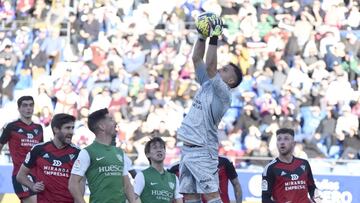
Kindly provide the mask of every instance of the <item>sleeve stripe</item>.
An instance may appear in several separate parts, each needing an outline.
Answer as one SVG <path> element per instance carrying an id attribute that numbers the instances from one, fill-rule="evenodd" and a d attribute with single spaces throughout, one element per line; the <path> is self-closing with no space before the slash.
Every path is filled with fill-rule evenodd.
<path id="1" fill-rule="evenodd" d="M 266 176 L 268 169 L 270 166 L 277 162 L 276 158 L 275 160 L 274 158 L 271 162 L 266 165 L 263 172 L 263 176 Z"/>

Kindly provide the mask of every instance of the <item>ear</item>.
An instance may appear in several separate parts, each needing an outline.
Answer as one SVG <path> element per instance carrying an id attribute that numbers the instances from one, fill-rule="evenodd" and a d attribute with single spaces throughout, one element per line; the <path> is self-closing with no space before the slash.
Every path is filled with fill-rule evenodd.
<path id="1" fill-rule="evenodd" d="M 56 127 L 54 127 L 53 130 L 54 134 L 56 134 L 60 132 L 60 129 Z"/>
<path id="2" fill-rule="evenodd" d="M 104 131 L 105 128 L 104 123 L 105 122 L 100 121 L 98 124 L 98 128 L 103 131 Z"/>

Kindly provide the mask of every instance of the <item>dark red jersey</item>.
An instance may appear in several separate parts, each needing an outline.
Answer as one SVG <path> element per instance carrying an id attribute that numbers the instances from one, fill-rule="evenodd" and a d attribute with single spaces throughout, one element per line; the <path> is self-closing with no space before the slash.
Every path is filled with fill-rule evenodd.
<path id="1" fill-rule="evenodd" d="M 43 142 L 43 130 L 41 125 L 33 123 L 28 125 L 19 119 L 16 121 L 12 122 L 5 126 L 1 135 L 0 139 L 0 143 L 3 144 L 9 143 L 9 148 L 14 167 L 13 170 L 13 176 L 16 176 L 20 168 L 20 167 L 24 160 L 26 155 L 31 149 L 35 145 L 39 143 Z"/>
<path id="2" fill-rule="evenodd" d="M 37 175 L 36 178 L 37 181 L 43 181 L 45 186 L 45 190 L 37 194 L 37 199 L 38 203 L 47 203 L 51 202 L 64 203 L 70 203 L 74 202 L 73 198 L 68 189 L 68 182 L 71 172 L 72 167 L 80 151 L 80 149 L 73 145 L 68 145 L 64 148 L 60 149 L 57 148 L 52 141 L 36 145 L 28 154 L 25 159 L 24 164 L 26 167 L 35 169 Z"/>
<path id="3" fill-rule="evenodd" d="M 219 172 L 218 170 L 219 176 L 219 183 L 220 193 L 221 199 L 223 203 L 230 203 L 228 191 L 228 188 L 229 180 L 232 180 L 238 177 L 237 173 L 232 163 L 225 157 L 219 156 L 219 162 L 218 166 Z"/>
<path id="4" fill-rule="evenodd" d="M 238 177 L 237 173 L 232 163 L 225 157 L 219 156 L 218 171 L 219 178 L 219 182 L 220 196 L 223 203 L 230 203 L 229 195 L 228 192 L 228 188 L 229 180 L 233 180 L 233 179 Z M 172 166 L 168 171 L 175 174 L 179 177 L 179 164 L 177 163 Z M 202 198 L 204 203 L 206 203 L 206 202 L 205 198 Z"/>
<path id="5" fill-rule="evenodd" d="M 262 202 L 265 203 L 270 202 L 283 203 L 287 202 L 298 203 L 309 203 L 308 193 L 312 197 L 314 193 L 316 187 L 314 181 L 312 172 L 309 164 L 306 160 L 294 157 L 291 163 L 286 163 L 282 162 L 277 158 L 275 159 L 266 166 L 263 173 L 262 188 Z"/>

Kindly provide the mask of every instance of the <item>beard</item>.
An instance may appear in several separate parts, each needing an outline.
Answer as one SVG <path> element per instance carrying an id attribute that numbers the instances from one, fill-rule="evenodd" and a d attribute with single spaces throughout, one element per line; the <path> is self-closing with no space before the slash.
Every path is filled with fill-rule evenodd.
<path id="1" fill-rule="evenodd" d="M 282 154 L 280 155 L 284 156 L 288 155 L 292 153 L 292 149 L 290 148 L 279 152 L 279 154 Z"/>

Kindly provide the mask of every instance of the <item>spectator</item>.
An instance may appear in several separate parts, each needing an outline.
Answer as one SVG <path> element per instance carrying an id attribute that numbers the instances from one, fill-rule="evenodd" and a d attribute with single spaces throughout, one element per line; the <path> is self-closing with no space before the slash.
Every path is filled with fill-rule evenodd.
<path id="1" fill-rule="evenodd" d="M 6 70 L 4 75 L 1 79 L 0 77 L 0 87 L 1 105 L 4 106 L 9 102 L 13 101 L 14 97 L 14 92 L 15 86 L 18 80 L 14 74 L 15 73 L 11 70 Z"/>
<path id="2" fill-rule="evenodd" d="M 86 16 L 86 21 L 82 23 L 80 31 L 80 40 L 84 45 L 84 47 L 85 49 L 89 47 L 91 43 L 97 41 L 100 29 L 100 25 L 98 21 L 92 12 L 88 12 Z"/>
<path id="3" fill-rule="evenodd" d="M 60 57 L 61 52 L 62 48 L 62 41 L 60 37 L 60 29 L 56 27 L 52 27 L 52 29 L 50 35 L 51 36 L 46 37 L 41 46 L 41 50 L 44 51 L 51 61 L 51 68 L 54 68 Z"/>
<path id="4" fill-rule="evenodd" d="M 336 137 L 334 132 L 336 127 L 337 117 L 335 110 L 331 106 L 327 106 L 326 109 L 326 115 L 320 122 L 316 130 L 313 138 L 313 142 L 316 143 L 319 148 L 324 150 L 322 150 L 324 154 L 327 154 L 331 146 L 335 144 L 335 139 Z"/>
<path id="5" fill-rule="evenodd" d="M 40 75 L 45 74 L 46 74 L 47 62 L 48 62 L 46 54 L 42 51 L 40 49 L 40 45 L 37 43 L 33 43 L 31 53 L 25 57 L 24 62 L 24 67 L 30 69 L 32 73 L 32 76 L 34 80 L 37 80 Z"/>
<path id="6" fill-rule="evenodd" d="M 14 73 L 15 71 L 18 60 L 16 55 L 14 51 L 13 50 L 13 46 L 10 44 L 9 44 L 5 46 L 4 50 L 0 52 L 0 64 L 2 64 L 4 68 L 9 69 L 7 70 L 12 70 Z"/>

